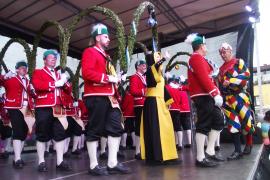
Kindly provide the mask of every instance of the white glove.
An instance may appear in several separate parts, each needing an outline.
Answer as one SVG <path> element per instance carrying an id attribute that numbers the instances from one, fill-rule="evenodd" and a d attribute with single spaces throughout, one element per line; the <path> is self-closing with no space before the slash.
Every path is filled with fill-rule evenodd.
<path id="1" fill-rule="evenodd" d="M 8 74 L 7 72 L 4 76 L 4 79 L 8 79 L 16 76 L 16 74 L 10 70 L 9 69 Z"/>
<path id="2" fill-rule="evenodd" d="M 108 76 L 109 80 L 108 81 L 112 83 L 118 83 L 119 81 L 120 80 L 116 77 L 111 75 Z"/>
<path id="3" fill-rule="evenodd" d="M 177 89 L 179 88 L 179 85 L 172 82 L 169 84 L 172 88 Z"/>
<path id="4" fill-rule="evenodd" d="M 223 98 L 219 95 L 217 95 L 214 97 L 215 105 L 217 105 L 215 106 L 222 107 L 223 102 Z"/>
<path id="5" fill-rule="evenodd" d="M 64 83 L 66 83 L 70 77 L 69 75 L 65 73 L 61 73 L 60 77 L 61 79 L 61 81 L 62 79 Z"/>
<path id="6" fill-rule="evenodd" d="M 62 79 L 55 82 L 55 87 L 62 87 L 65 83 Z"/>
<path id="7" fill-rule="evenodd" d="M 73 104 L 74 107 L 78 107 L 78 101 L 75 101 Z"/>
<path id="8" fill-rule="evenodd" d="M 121 77 L 122 82 L 123 81 L 126 81 L 127 75 L 128 74 L 123 74 Z"/>

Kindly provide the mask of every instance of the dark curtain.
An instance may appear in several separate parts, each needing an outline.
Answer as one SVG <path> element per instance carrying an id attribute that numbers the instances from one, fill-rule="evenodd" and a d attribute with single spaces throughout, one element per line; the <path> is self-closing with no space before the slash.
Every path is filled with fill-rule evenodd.
<path id="1" fill-rule="evenodd" d="M 242 58 L 245 62 L 249 69 L 251 73 L 251 76 L 248 88 L 251 98 L 251 105 L 253 110 L 255 111 L 254 104 L 254 99 L 253 80 L 253 58 L 254 40 L 254 30 L 251 24 L 249 23 L 247 24 L 246 24 L 239 26 L 237 43 L 236 56 L 238 58 Z"/>

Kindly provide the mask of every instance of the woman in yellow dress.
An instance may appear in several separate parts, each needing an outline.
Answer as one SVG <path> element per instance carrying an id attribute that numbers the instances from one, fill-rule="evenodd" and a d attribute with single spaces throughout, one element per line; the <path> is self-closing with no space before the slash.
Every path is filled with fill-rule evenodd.
<path id="1" fill-rule="evenodd" d="M 178 156 L 176 148 L 175 139 L 172 120 L 167 106 L 173 101 L 168 92 L 166 92 L 164 79 L 162 75 L 162 64 L 165 60 L 165 58 L 161 58 L 160 54 L 154 53 L 155 59 L 152 54 L 148 54 L 146 57 L 148 68 L 146 73 L 147 89 L 146 94 L 146 98 L 142 114 L 140 133 L 141 133 L 140 139 L 141 143 L 141 153 L 142 159 L 145 159 L 147 163 L 161 163 L 168 162 L 172 160 L 177 160 Z"/>

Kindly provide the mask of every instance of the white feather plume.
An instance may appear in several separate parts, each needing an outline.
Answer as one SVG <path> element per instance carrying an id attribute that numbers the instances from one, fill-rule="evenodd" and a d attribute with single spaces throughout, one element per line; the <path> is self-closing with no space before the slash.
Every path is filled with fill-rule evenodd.
<path id="1" fill-rule="evenodd" d="M 192 43 L 197 36 L 197 33 L 193 33 L 189 35 L 188 35 L 185 41 L 187 43 L 192 44 Z"/>

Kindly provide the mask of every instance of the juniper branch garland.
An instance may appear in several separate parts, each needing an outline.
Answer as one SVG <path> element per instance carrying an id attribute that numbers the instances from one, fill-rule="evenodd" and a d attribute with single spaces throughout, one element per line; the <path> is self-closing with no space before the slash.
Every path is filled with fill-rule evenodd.
<path id="1" fill-rule="evenodd" d="M 31 72 L 32 74 L 33 69 L 31 69 L 31 61 L 29 61 L 31 56 L 31 50 L 27 42 L 24 40 L 20 38 L 13 38 L 11 39 L 5 44 L 0 53 L 0 63 L 3 68 L 7 73 L 8 69 L 3 59 L 5 54 L 7 50 L 11 44 L 16 42 L 22 45 L 26 54 L 28 64 L 29 68 L 29 72 Z"/>
<path id="2" fill-rule="evenodd" d="M 136 40 L 136 35 L 138 35 L 134 32 L 137 31 L 140 19 L 146 8 L 150 5 L 154 7 L 154 6 L 151 2 L 145 1 L 146 2 L 142 2 L 135 11 L 133 15 L 133 22 L 132 20 L 131 25 L 130 32 L 128 38 L 128 45 L 130 57 L 133 53 L 133 52 Z M 134 23 L 135 26 L 133 27 L 132 23 Z M 135 27 L 135 31 L 134 29 Z"/>
<path id="3" fill-rule="evenodd" d="M 171 65 L 174 59 L 179 56 L 184 55 L 191 56 L 191 54 L 187 52 L 178 52 L 173 56 L 172 56 L 167 65 L 166 64 L 165 73 L 171 71 L 171 70 L 176 64 L 175 65 Z"/>
<path id="4" fill-rule="evenodd" d="M 79 98 L 79 80 L 80 76 L 81 64 L 81 60 L 79 63 L 73 79 L 72 80 L 72 84 L 73 90 L 72 88 L 74 98 L 76 99 L 74 100 L 78 100 Z"/>
<path id="5" fill-rule="evenodd" d="M 116 31 L 116 35 L 118 42 L 118 55 L 117 59 L 121 60 L 120 61 L 120 66 L 122 70 L 126 70 L 127 68 L 127 64 L 125 60 L 125 32 L 124 28 L 123 23 L 117 15 L 116 13 L 115 13 L 111 10 L 107 8 L 99 6 L 92 6 L 82 11 L 76 16 L 73 19 L 67 28 L 67 32 L 71 34 L 71 33 L 75 27 L 83 17 L 88 15 L 89 13 L 94 12 L 98 12 L 106 16 L 107 18 L 112 20 L 114 25 L 115 25 Z"/>

